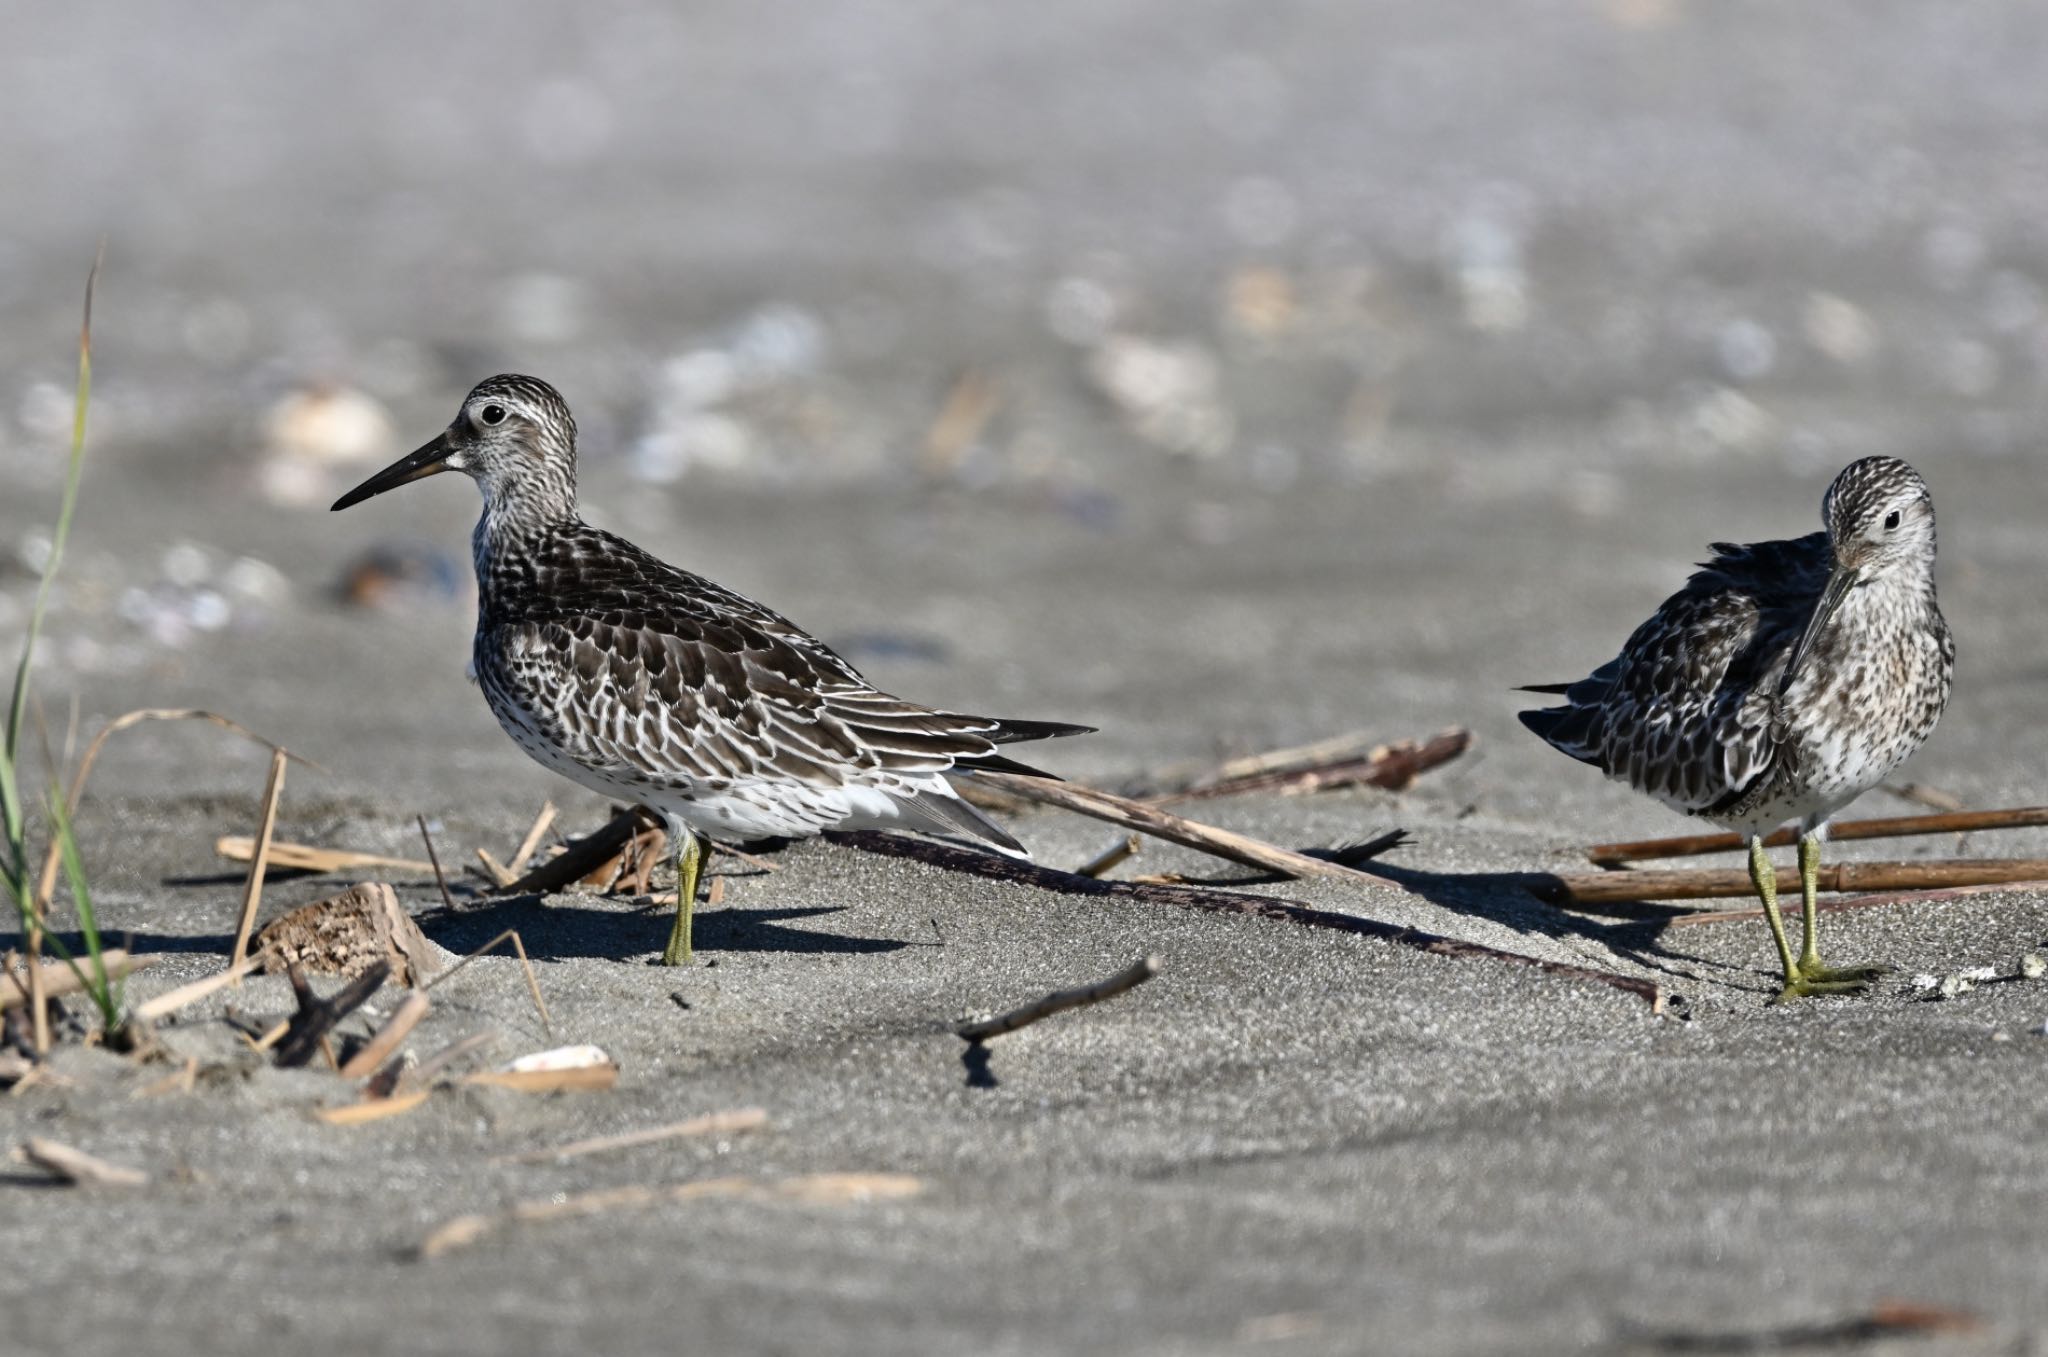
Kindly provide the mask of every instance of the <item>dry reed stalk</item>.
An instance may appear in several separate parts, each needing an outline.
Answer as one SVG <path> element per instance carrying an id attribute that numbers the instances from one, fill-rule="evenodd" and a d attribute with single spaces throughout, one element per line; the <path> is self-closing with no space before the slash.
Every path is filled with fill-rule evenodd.
<path id="1" fill-rule="evenodd" d="M 240 981 L 242 977 L 262 964 L 261 957 L 250 957 L 211 976 L 176 987 L 141 1004 L 134 1011 L 134 1018 L 143 1022 L 155 1021 Z"/>
<path id="2" fill-rule="evenodd" d="M 48 998 L 57 998 L 83 989 L 85 983 L 67 962 L 38 961 L 19 968 L 0 968 L 0 1012 L 30 1003 L 39 981 L 42 993 Z M 112 948 L 102 951 L 102 961 L 109 980 L 124 978 L 160 960 L 157 954 L 130 955 L 125 949 Z"/>
<path id="3" fill-rule="evenodd" d="M 344 1078 L 364 1078 L 373 1075 L 404 1039 L 425 1016 L 431 1005 L 425 991 L 416 989 L 408 992 L 398 1007 L 367 1043 L 342 1065 L 339 1071 Z"/>
<path id="4" fill-rule="evenodd" d="M 429 862 L 371 853 L 328 848 L 273 839 L 269 847 L 269 864 L 271 868 L 323 874 L 374 868 L 383 868 L 423 874 L 430 874 L 433 868 Z M 254 854 L 255 840 L 245 836 L 221 836 L 215 843 L 216 854 L 232 862 L 249 862 Z"/>
<path id="5" fill-rule="evenodd" d="M 247 949 L 260 905 L 268 863 L 269 849 L 282 790 L 288 755 L 280 748 L 274 749 L 263 798 L 255 845 L 244 893 L 235 941 L 230 960 L 230 969 L 241 967 L 247 956 Z"/>
<path id="6" fill-rule="evenodd" d="M 547 1035 L 553 1037 L 550 1015 L 541 993 L 536 974 L 524 948 L 522 939 L 516 930 L 507 929 L 471 952 L 431 980 L 424 988 L 429 991 L 445 981 L 492 948 L 505 941 L 511 942 L 524 973 L 530 994 Z"/>
<path id="7" fill-rule="evenodd" d="M 635 1185 L 564 1196 L 558 1194 L 516 1205 L 502 1213 L 465 1215 L 451 1219 L 429 1233 L 418 1246 L 417 1257 L 427 1261 L 475 1243 L 489 1233 L 509 1225 L 606 1214 L 616 1211 L 717 1199 L 823 1206 L 853 1205 L 904 1200 L 923 1192 L 924 1181 L 912 1175 L 888 1173 L 819 1173 L 774 1182 L 735 1176 L 664 1185 Z"/>
<path id="8" fill-rule="evenodd" d="M 1541 899 L 1568 908 L 1574 905 L 1681 899 L 1745 898 L 1755 893 L 1747 868 L 1739 869 L 1643 869 L 1574 874 L 1533 874 L 1525 879 L 1529 889 Z M 1932 859 L 1915 861 L 1857 862 L 1822 865 L 1818 875 L 1818 890 L 1831 893 L 1913 890 L 1969 885 L 2012 884 L 2048 878 L 2048 859 Z M 1788 866 L 1777 868 L 1777 890 L 1796 897 L 1802 889 L 1798 869 Z"/>
<path id="9" fill-rule="evenodd" d="M 547 800 L 507 866 L 515 879 L 526 870 L 542 839 L 556 818 L 557 810 L 553 802 Z"/>
<path id="10" fill-rule="evenodd" d="M 1072 784 L 1006 773 L 984 772 L 975 776 L 1003 791 L 1096 818 L 1245 865 L 1291 877 L 1316 876 L 1408 889 L 1386 878 L 1361 869 L 1309 856 L 1245 835 L 1181 817 L 1155 806 Z"/>
<path id="11" fill-rule="evenodd" d="M 72 1185 L 102 1187 L 134 1187 L 147 1185 L 149 1176 L 140 1170 L 111 1163 L 59 1142 L 39 1137 L 30 1137 L 20 1149 L 24 1158 Z"/>
<path id="12" fill-rule="evenodd" d="M 1847 841 L 2048 826 L 2048 807 L 2027 807 L 1985 811 L 1971 811 L 1845 821 L 1829 826 L 1829 841 Z M 1598 865 L 1618 865 L 1628 862 L 1741 850 L 1747 847 L 1747 838 L 1734 833 L 1714 833 L 1595 845 L 1585 850 L 1588 859 Z M 1797 840 L 1796 830 L 1785 828 L 1765 837 L 1765 847 L 1787 846 Z"/>

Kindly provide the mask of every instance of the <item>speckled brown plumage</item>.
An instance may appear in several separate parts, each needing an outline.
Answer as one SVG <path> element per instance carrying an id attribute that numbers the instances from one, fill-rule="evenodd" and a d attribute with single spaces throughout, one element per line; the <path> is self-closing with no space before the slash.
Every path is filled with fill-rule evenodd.
<path id="1" fill-rule="evenodd" d="M 1562 692 L 1566 705 L 1520 713 L 1523 723 L 1555 746 L 1685 813 L 1749 831 L 1797 819 L 1811 829 L 1879 781 L 1926 741 L 1946 705 L 1954 663 L 1953 640 L 1936 602 L 1933 574 L 1935 543 L 1931 498 L 1918 472 L 1895 458 L 1867 458 L 1840 472 L 1824 500 L 1825 531 L 1790 541 L 1714 545 L 1714 556 L 1628 638 L 1619 655 L 1576 683 L 1535 690 Z M 1838 565 L 1856 574 L 1832 611 L 1805 636 Z"/>
<path id="2" fill-rule="evenodd" d="M 477 479 L 486 503 L 473 538 L 480 602 L 472 659 L 476 678 L 502 726 L 534 759 L 584 785 L 646 804 L 678 826 L 730 840 L 890 825 L 976 838 L 1011 853 L 1023 852 L 1011 836 L 958 798 L 946 775 L 984 769 L 1036 772 L 997 753 L 999 744 L 1082 732 L 1086 727 L 1047 722 L 1005 721 L 924 707 L 878 691 L 833 650 L 778 614 L 706 579 L 670 566 L 623 539 L 584 523 L 576 512 L 574 421 L 558 393 L 535 378 L 505 375 L 478 384 L 446 434 L 339 501 L 338 509 L 445 465 Z"/>

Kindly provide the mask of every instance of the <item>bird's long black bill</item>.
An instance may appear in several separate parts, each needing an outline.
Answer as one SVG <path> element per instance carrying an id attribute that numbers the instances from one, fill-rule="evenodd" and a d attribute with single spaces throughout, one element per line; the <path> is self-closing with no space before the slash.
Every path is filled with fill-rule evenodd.
<path id="1" fill-rule="evenodd" d="M 1838 564 L 1831 573 L 1823 592 L 1793 649 L 1779 681 L 1776 695 L 1780 700 L 1784 697 L 1814 643 L 1851 589 L 1859 583 L 1858 571 Z"/>
<path id="2" fill-rule="evenodd" d="M 331 507 L 331 511 L 342 510 L 375 496 L 413 481 L 437 474 L 447 469 L 446 463 L 453 449 L 445 432 L 432 441 L 369 478 L 339 498 Z"/>

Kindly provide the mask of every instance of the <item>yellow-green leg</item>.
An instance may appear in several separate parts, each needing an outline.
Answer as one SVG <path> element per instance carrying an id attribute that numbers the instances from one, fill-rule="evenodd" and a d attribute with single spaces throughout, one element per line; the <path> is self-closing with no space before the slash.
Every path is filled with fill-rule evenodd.
<path id="1" fill-rule="evenodd" d="M 1808 833 L 1801 836 L 1798 847 L 1803 896 L 1802 949 L 1797 964 L 1798 979 L 1809 989 L 1805 992 L 1858 993 L 1886 970 L 1881 966 L 1826 967 L 1822 962 L 1817 949 L 1817 916 L 1816 899 L 1821 847 L 1821 840 L 1817 834 Z"/>
<path id="2" fill-rule="evenodd" d="M 695 897 L 703 851 L 699 836 L 689 827 L 678 827 L 673 831 L 676 839 L 677 916 L 661 963 L 666 966 L 689 965 L 693 957 L 692 934 Z"/>
<path id="3" fill-rule="evenodd" d="M 1761 835 L 1752 834 L 1749 839 L 1749 864 L 1752 883 L 1760 899 L 1779 954 L 1788 995 L 1800 979 L 1778 905 L 1775 870 L 1764 848 Z"/>

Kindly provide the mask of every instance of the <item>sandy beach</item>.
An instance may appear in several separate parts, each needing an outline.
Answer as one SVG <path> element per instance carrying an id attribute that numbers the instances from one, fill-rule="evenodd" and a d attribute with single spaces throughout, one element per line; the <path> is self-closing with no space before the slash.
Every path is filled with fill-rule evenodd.
<path id="1" fill-rule="evenodd" d="M 261 975 L 162 1026 L 163 1064 L 62 1043 L 44 1076 L 0 1099 L 0 1146 L 44 1136 L 149 1174 L 140 1189 L 57 1188 L 26 1163 L 0 1164 L 5 1346 L 20 1354 L 155 1351 L 954 1353 L 2029 1351 L 2047 1320 L 2042 1084 L 2048 981 L 1989 982 L 1944 1001 L 1915 985 L 2048 947 L 2048 893 L 2019 888 L 1825 916 L 1828 956 L 1895 967 L 1868 997 L 1779 1005 L 1764 926 L 1599 917 L 1541 903 L 1516 878 L 1584 869 L 1586 844 L 1701 829 L 1556 754 L 1517 725 L 1515 685 L 1573 678 L 1600 662 L 1717 541 L 1810 533 L 1832 472 L 1869 452 L 1909 458 L 1933 486 L 1959 678 L 1941 729 L 1899 777 L 1973 809 L 2039 804 L 2048 681 L 2039 614 L 2048 273 L 2039 14 L 2032 6 L 1512 4 L 1487 24 L 1430 4 L 1187 7 L 1153 2 L 965 12 L 886 2 L 774 21 L 745 4 L 252 14 L 198 3 L 99 13 L 13 8 L 0 69 L 0 167 L 17 207 L 0 240 L 0 654 L 14 655 L 58 485 L 79 285 L 103 231 L 92 462 L 37 686 L 52 744 L 145 705 L 214 709 L 316 762 L 287 776 L 278 838 L 418 858 L 422 815 L 450 872 L 515 847 L 545 800 L 582 833 L 608 806 L 529 763 L 466 680 L 474 487 L 451 476 L 330 516 L 333 494 L 441 429 L 471 381 L 505 368 L 548 377 L 578 412 L 589 517 L 790 615 L 890 690 L 938 705 L 1100 727 L 1030 753 L 1074 782 L 1129 792 L 1238 756 L 1361 730 L 1388 741 L 1468 727 L 1472 750 L 1408 787 L 1188 802 L 1185 813 L 1295 849 L 1408 831 L 1383 881 L 1275 880 L 1154 840 L 1113 875 L 1172 874 L 1661 985 L 1670 1010 L 1597 983 L 1318 929 L 1027 888 L 816 841 L 713 868 L 723 900 L 699 910 L 698 965 L 657 967 L 669 916 L 625 895 L 458 901 L 416 872 L 272 879 L 264 917 L 377 878 L 455 955 L 517 928 L 553 1016 L 543 1031 L 515 959 L 490 954 L 441 987 L 409 1050 L 491 1033 L 486 1067 L 553 1045 L 595 1043 L 620 1066 L 615 1089 L 539 1096 L 468 1084 L 363 1127 L 318 1120 L 355 1091 L 326 1069 L 278 1070 L 221 1019 L 291 1012 L 285 979 Z M 268 755 L 219 731 L 151 725 L 110 743 L 77 819 L 104 929 L 160 961 L 129 983 L 137 1002 L 222 968 L 244 882 L 214 840 L 253 833 Z M 953 1025 L 1106 975 L 1150 953 L 1160 974 L 1131 993 L 994 1040 L 977 1078 Z M 418 1249 L 446 1221 L 589 1192 L 725 1180 L 740 1185 L 635 1207 L 498 1225 L 435 1258 Z M 316 384 L 361 395 L 384 422 L 371 450 L 279 434 L 277 412 Z M 2048 856 L 2048 829 L 1831 845 L 1829 861 Z M 1040 809 L 1000 816 L 1044 865 L 1072 869 L 1122 837 L 1112 825 Z M 515 1155 L 747 1107 L 765 1126 L 559 1160 Z M 1954 1323 L 1915 1336 L 1855 1327 L 1892 1305 L 1933 1306 Z M 899 1175 L 841 1201 L 776 1193 L 821 1174 Z M 1879 790 L 1851 815 L 1925 811 Z"/>

